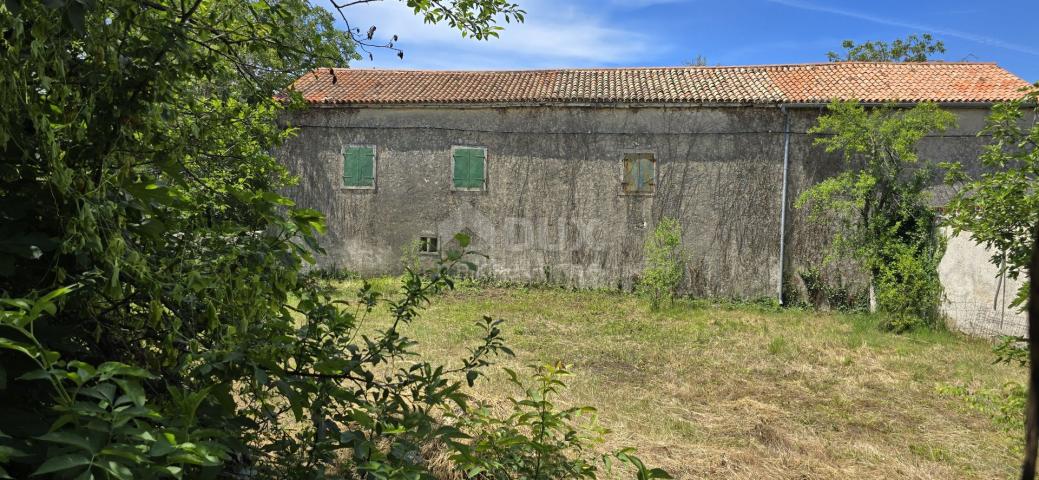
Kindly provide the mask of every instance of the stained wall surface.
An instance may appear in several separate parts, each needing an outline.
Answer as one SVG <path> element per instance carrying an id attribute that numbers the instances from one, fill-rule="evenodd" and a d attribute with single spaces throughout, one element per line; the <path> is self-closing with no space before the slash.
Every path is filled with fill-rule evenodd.
<path id="1" fill-rule="evenodd" d="M 677 218 L 683 227 L 685 246 L 691 258 L 684 288 L 692 294 L 744 298 L 775 295 L 780 281 L 779 247 L 785 128 L 784 111 L 774 106 L 663 107 L 600 106 L 424 107 L 375 108 L 317 107 L 284 118 L 300 132 L 276 153 L 301 182 L 287 193 L 301 205 L 325 212 L 329 224 L 320 265 L 371 274 L 399 273 L 403 250 L 421 235 L 438 235 L 444 251 L 455 232 L 464 231 L 473 238 L 472 248 L 488 256 L 478 261 L 481 275 L 517 281 L 551 281 L 583 287 L 631 287 L 642 267 L 642 241 L 663 216 Z M 791 207 L 802 190 L 844 168 L 842 158 L 817 147 L 806 132 L 814 123 L 822 108 L 789 108 L 790 141 L 784 278 L 796 288 L 796 270 L 821 260 L 831 233 L 806 221 L 804 212 Z M 974 162 L 985 140 L 977 137 L 987 109 L 957 109 L 958 127 L 921 143 L 921 156 L 937 161 Z M 451 151 L 454 146 L 477 146 L 487 148 L 486 189 L 478 192 L 452 190 Z M 371 190 L 353 190 L 342 187 L 342 153 L 348 145 L 372 145 L 376 151 L 376 187 Z M 621 186 L 625 153 L 653 152 L 657 166 L 654 195 L 625 195 Z"/>

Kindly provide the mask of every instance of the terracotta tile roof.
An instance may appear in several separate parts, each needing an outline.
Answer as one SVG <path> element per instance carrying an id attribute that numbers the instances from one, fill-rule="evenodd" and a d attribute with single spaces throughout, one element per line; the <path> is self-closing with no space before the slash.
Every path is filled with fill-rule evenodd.
<path id="1" fill-rule="evenodd" d="M 948 63 L 944 62 L 902 63 L 841 62 L 837 63 L 719 67 L 680 67 L 503 71 L 427 71 L 348 69 L 318 69 L 299 78 L 291 87 L 301 92 L 308 104 L 459 104 L 482 103 L 523 104 L 622 103 L 818 103 L 837 99 L 870 102 L 915 102 L 919 101 L 985 103 L 1019 98 L 1028 83 L 993 63 Z"/>

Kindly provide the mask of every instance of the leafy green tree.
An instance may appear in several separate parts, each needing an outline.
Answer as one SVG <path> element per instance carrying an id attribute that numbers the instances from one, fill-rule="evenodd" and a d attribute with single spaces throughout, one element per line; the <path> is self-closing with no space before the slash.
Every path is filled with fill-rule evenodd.
<path id="1" fill-rule="evenodd" d="M 827 52 L 828 60 L 832 62 L 851 61 L 878 62 L 923 62 L 932 58 L 937 54 L 946 53 L 944 43 L 936 40 L 929 33 L 918 36 L 914 34 L 902 39 L 897 39 L 890 43 L 882 41 L 868 41 L 857 45 L 851 40 L 845 40 L 842 44 L 843 52 Z"/>
<path id="2" fill-rule="evenodd" d="M 438 411 L 465 400 L 454 374 L 474 381 L 488 356 L 501 350 L 500 332 L 489 319 L 473 354 L 449 369 L 412 358 L 412 341 L 400 333 L 433 292 L 452 286 L 447 265 L 427 277 L 408 276 L 399 295 L 387 300 L 365 288 L 355 300 L 339 301 L 299 272 L 319 249 L 315 237 L 325 228 L 321 213 L 299 208 L 275 192 L 294 181 L 269 153 L 292 132 L 277 126 L 278 113 L 295 102 L 274 100 L 293 78 L 319 66 L 345 66 L 355 55 L 355 32 L 336 30 L 332 14 L 303 0 L 157 1 L 119 0 L 5 1 L 0 8 L 0 236 L 0 478 L 42 476 L 91 478 L 320 477 L 342 464 L 346 475 L 419 476 L 424 470 L 415 445 L 454 434 L 434 420 Z M 515 6 L 496 0 L 468 0 L 449 3 L 408 0 L 405 4 L 428 21 L 445 21 L 477 39 L 493 35 L 497 13 L 521 17 Z M 387 329 L 363 337 L 358 330 L 365 314 L 380 305 L 388 305 L 397 321 Z M 391 364 L 409 357 L 409 367 L 397 370 Z"/>
<path id="3" fill-rule="evenodd" d="M 968 232 L 973 240 L 993 252 L 992 263 L 1000 267 L 1009 278 L 1017 279 L 1027 270 L 1036 228 L 1039 223 L 1039 110 L 1036 106 L 1039 95 L 1038 84 L 1019 100 L 995 105 L 980 135 L 991 135 L 992 141 L 985 148 L 980 158 L 984 171 L 977 175 L 970 174 L 958 163 L 942 164 L 947 170 L 946 181 L 959 187 L 956 194 L 947 207 L 948 223 L 956 233 Z M 1027 296 L 1029 279 L 1025 279 L 1012 305 L 1023 307 Z"/>
<path id="4" fill-rule="evenodd" d="M 929 133 L 944 130 L 954 123 L 954 116 L 930 103 L 922 103 L 908 110 L 889 106 L 868 109 L 857 102 L 833 102 L 828 107 L 828 111 L 810 131 L 819 135 L 814 143 L 824 146 L 827 152 L 841 152 L 848 167 L 842 173 L 818 183 L 803 193 L 796 202 L 797 208 L 808 208 L 810 218 L 836 227 L 831 258 L 849 256 L 863 266 L 876 290 L 876 299 L 879 310 L 893 315 L 891 327 L 895 329 L 907 328 L 918 319 L 934 326 L 939 320 L 938 308 L 941 298 L 941 288 L 937 276 L 937 266 L 944 251 L 944 243 L 936 233 L 936 213 L 928 206 L 926 190 L 935 177 L 934 165 L 916 154 L 916 144 Z"/>
<path id="5" fill-rule="evenodd" d="M 1013 279 L 1025 277 L 1012 305 L 1029 311 L 1028 337 L 1005 337 L 995 351 L 998 362 L 1013 364 L 1029 368 L 1030 373 L 1027 391 L 1018 383 L 1010 383 L 1006 393 L 995 403 L 1006 422 L 1019 422 L 1023 406 L 1026 419 L 1025 458 L 1021 478 L 1035 478 L 1037 444 L 1039 440 L 1039 374 L 1036 370 L 1039 359 L 1039 351 L 1030 339 L 1039 338 L 1039 291 L 1034 277 L 1039 266 L 1039 135 L 1039 82 L 1024 92 L 1021 99 L 995 105 L 980 135 L 991 135 L 991 140 L 980 157 L 983 169 L 980 174 L 972 174 L 956 163 L 945 163 L 947 183 L 959 187 L 956 194 L 947 207 L 948 223 L 956 233 L 968 232 L 972 240 L 993 252 L 991 262 L 999 268 L 1001 274 Z M 1028 350 L 1021 349 L 1019 345 L 1028 345 Z"/>

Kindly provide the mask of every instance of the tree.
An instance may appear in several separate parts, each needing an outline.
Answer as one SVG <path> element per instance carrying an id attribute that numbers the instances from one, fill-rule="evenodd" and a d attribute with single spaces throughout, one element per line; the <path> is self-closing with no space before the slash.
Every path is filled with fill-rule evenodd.
<path id="1" fill-rule="evenodd" d="M 968 232 L 971 239 L 992 252 L 991 262 L 1000 269 L 1000 274 L 1015 279 L 1026 276 L 1012 304 L 1028 311 L 1028 338 L 1006 338 L 999 352 L 1000 362 L 1010 359 L 1030 369 L 1026 411 L 1025 458 L 1020 479 L 1035 478 L 1037 450 L 1039 443 L 1039 353 L 1033 340 L 1039 337 L 1039 288 L 1034 280 L 1039 267 L 1039 138 L 1039 82 L 1017 100 L 994 105 L 985 127 L 978 135 L 990 135 L 992 140 L 985 148 L 980 158 L 984 170 L 979 174 L 968 173 L 959 163 L 945 163 L 946 182 L 959 188 L 947 207 L 948 223 L 956 234 Z M 1029 344 L 1028 354 L 1023 356 L 1015 344 L 1023 341 Z"/>
<path id="2" fill-rule="evenodd" d="M 287 105 L 273 99 L 293 78 L 318 66 L 344 66 L 355 56 L 353 34 L 335 29 L 332 14 L 303 0 L 159 1 L 117 0 L 23 1 L 0 3 L 0 197 L 0 478 L 39 476 L 118 478 L 253 476 L 272 478 L 317 477 L 342 462 L 352 475 L 399 476 L 423 472 L 413 446 L 436 437 L 449 442 L 456 433 L 434 421 L 437 410 L 465 400 L 451 371 L 472 382 L 502 344 L 495 321 L 480 321 L 486 331 L 471 355 L 449 369 L 411 358 L 411 344 L 397 329 L 412 320 L 431 293 L 451 286 L 448 265 L 427 279 L 409 276 L 400 295 L 386 302 L 368 288 L 347 302 L 337 300 L 300 270 L 319 249 L 315 239 L 325 226 L 320 212 L 298 208 L 275 191 L 294 181 L 269 153 L 292 131 L 279 129 L 275 120 Z M 431 22 L 445 21 L 477 39 L 494 35 L 496 15 L 521 12 L 499 0 L 465 0 L 449 4 L 412 0 L 405 3 Z M 391 328 L 362 337 L 357 330 L 366 311 L 387 303 L 398 319 Z M 386 366 L 405 356 L 413 366 L 397 371 Z"/>
<path id="3" fill-rule="evenodd" d="M 708 66 L 707 59 L 703 54 L 698 54 L 694 60 L 688 60 L 683 63 L 684 66 Z"/>
<path id="4" fill-rule="evenodd" d="M 931 35 L 926 33 L 919 36 L 914 34 L 902 39 L 897 39 L 890 43 L 882 41 L 870 41 L 860 44 L 856 44 L 851 40 L 846 40 L 842 43 L 843 53 L 827 52 L 828 60 L 832 62 L 851 61 L 876 62 L 923 62 L 928 60 L 936 54 L 944 54 L 946 50 L 943 42 L 934 40 Z"/>
<path id="5" fill-rule="evenodd" d="M 973 240 L 993 252 L 991 260 L 1009 278 L 1018 279 L 1027 268 L 1031 253 L 1034 230 L 1039 222 L 1039 148 L 1039 109 L 1035 106 L 1039 95 L 1039 84 L 1019 100 L 998 104 L 994 106 L 981 135 L 990 135 L 992 140 L 985 148 L 980 158 L 984 171 L 977 175 L 970 174 L 958 163 L 942 164 L 947 171 L 946 182 L 959 187 L 956 194 L 947 207 L 948 221 L 955 233 L 968 232 Z M 1012 305 L 1023 307 L 1027 296 L 1029 279 L 1025 279 Z"/>
<path id="6" fill-rule="evenodd" d="M 459 30 L 463 37 L 469 37 L 479 40 L 485 40 L 498 37 L 503 27 L 497 24 L 499 16 L 509 24 L 512 20 L 523 22 L 526 12 L 507 0 L 453 0 L 449 3 L 439 0 L 398 0 L 417 15 L 422 16 L 425 23 L 445 23 L 452 28 Z M 353 27 L 345 11 L 350 6 L 365 3 L 381 2 L 385 0 L 329 0 L 346 25 L 346 32 L 358 48 L 372 57 L 371 48 L 393 50 L 403 60 L 404 51 L 395 46 L 398 36 L 393 34 L 391 41 L 380 41 L 374 38 L 378 27 L 373 25 L 362 31 L 361 27 Z"/>
<path id="7" fill-rule="evenodd" d="M 930 103 L 921 103 L 908 110 L 889 106 L 868 109 L 856 102 L 834 102 L 809 132 L 820 135 L 814 143 L 825 146 L 827 152 L 841 152 L 849 168 L 838 175 L 814 185 L 798 198 L 797 208 L 809 208 L 810 218 L 830 224 L 836 220 L 833 257 L 847 255 L 859 262 L 869 275 L 871 286 L 875 287 L 878 309 L 891 315 L 890 327 L 896 330 L 911 327 L 917 320 L 934 326 L 939 320 L 938 308 L 942 292 L 936 270 L 944 250 L 944 244 L 936 234 L 936 214 L 927 204 L 926 189 L 934 177 L 933 165 L 925 159 L 919 159 L 915 145 L 929 133 L 946 129 L 954 123 L 954 116 Z"/>

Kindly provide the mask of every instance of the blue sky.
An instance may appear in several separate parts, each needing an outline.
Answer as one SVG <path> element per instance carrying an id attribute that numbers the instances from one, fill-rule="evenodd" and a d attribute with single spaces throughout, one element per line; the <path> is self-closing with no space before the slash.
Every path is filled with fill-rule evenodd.
<path id="1" fill-rule="evenodd" d="M 378 38 L 399 35 L 398 46 L 405 50 L 404 61 L 386 50 L 372 50 L 376 60 L 355 61 L 353 68 L 462 69 L 511 69 L 576 67 L 657 66 L 680 65 L 702 54 L 710 65 L 743 65 L 826 61 L 826 52 L 839 49 L 842 40 L 889 40 L 927 31 L 945 42 L 948 52 L 941 58 L 948 61 L 994 61 L 1028 81 L 1039 81 L 1039 33 L 1035 29 L 1036 1 L 915 1 L 733 0 L 513 0 L 528 12 L 524 24 L 508 24 L 500 39 L 485 41 L 466 40 L 445 25 L 426 25 L 398 0 L 385 1 L 348 7 L 345 11 L 352 24 L 365 29 L 376 24 Z"/>

